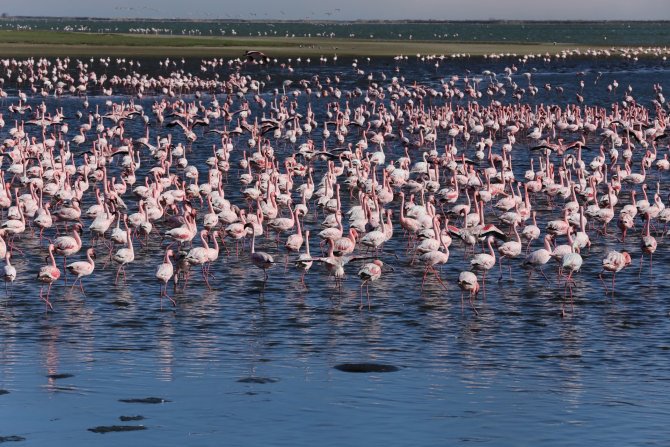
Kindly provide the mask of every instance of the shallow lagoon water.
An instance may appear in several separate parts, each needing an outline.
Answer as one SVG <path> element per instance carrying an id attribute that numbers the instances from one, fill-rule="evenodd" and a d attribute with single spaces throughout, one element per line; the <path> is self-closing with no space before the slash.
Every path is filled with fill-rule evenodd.
<path id="1" fill-rule="evenodd" d="M 173 311 L 165 302 L 161 311 L 154 274 L 162 252 L 155 239 L 146 250 L 136 245 L 136 263 L 128 268 L 128 284 L 114 286 L 114 267 L 101 268 L 84 281 L 87 297 L 59 282 L 53 289 L 54 312 L 45 314 L 34 276 L 45 255 L 34 238 L 24 238 L 19 244 L 27 256 L 13 259 L 19 273 L 10 298 L 0 299 L 0 388 L 9 392 L 0 396 L 0 437 L 24 437 L 17 445 L 51 446 L 140 444 L 241 445 L 446 445 L 475 443 L 487 445 L 663 445 L 669 438 L 670 403 L 664 392 L 670 378 L 670 307 L 667 294 L 667 239 L 660 240 L 654 259 L 654 280 L 650 285 L 646 267 L 638 280 L 639 232 L 626 243 L 636 262 L 618 276 L 615 300 L 605 296 L 596 275 L 606 251 L 620 245 L 613 237 L 595 242 L 576 281 L 574 310 L 560 318 L 563 290 L 537 276 L 529 281 L 515 262 L 515 279 L 496 282 L 497 270 L 490 272 L 486 299 L 477 300 L 479 316 L 461 304 L 456 278 L 466 265 L 462 247 L 455 241 L 450 262 L 443 270 L 447 291 L 430 279 L 420 293 L 422 266 L 409 266 L 400 238 L 385 249 L 398 252 L 398 258 L 383 253 L 382 259 L 396 268 L 371 286 L 372 308 L 359 311 L 359 283 L 353 266 L 339 291 L 318 265 L 309 272 L 305 290 L 295 269 L 275 266 L 265 287 L 260 272 L 249 267 L 247 254 L 227 256 L 216 263 L 210 292 L 196 273 L 186 291 L 175 294 L 180 306 Z M 530 102 L 572 102 L 578 81 L 577 72 L 586 71 L 588 104 L 604 105 L 615 100 L 604 89 L 614 79 L 633 87 L 638 101 L 647 104 L 652 100 L 651 84 L 670 80 L 668 68 L 661 62 L 578 61 L 524 67 L 515 78 L 521 84 L 521 72 L 535 68 L 534 79 L 566 87 L 563 97 L 541 91 Z M 406 63 L 401 69 L 404 76 L 438 86 L 442 79 L 489 69 L 500 73 L 509 62 L 460 61 L 436 70 L 430 64 Z M 367 79 L 351 75 L 350 65 L 312 67 L 291 74 L 269 68 L 276 87 L 287 77 L 307 78 L 315 73 L 344 73 L 342 89 L 367 86 Z M 361 373 L 343 372 L 336 366 L 353 363 L 393 365 L 398 371 Z M 201 167 L 216 139 L 210 134 L 199 139 L 189 159 Z M 122 433 L 93 433 L 91 427 L 144 424 L 147 430 Z M 81 98 L 48 99 L 47 105 L 62 104 L 71 113 L 81 108 Z M 378 61 L 366 67 L 366 72 L 392 74 L 393 61 Z M 540 201 L 540 227 L 559 213 Z M 515 154 L 515 173 L 521 178 L 529 159 Z M 265 237 L 258 242 L 281 261 L 283 257 Z M 128 122 L 126 127 L 138 137 L 144 133 L 140 122 Z M 232 202 L 240 197 L 234 186 L 225 187 Z M 660 176 L 664 198 L 669 191 L 667 177 Z M 141 421 L 120 421 L 121 416 L 144 416 Z M 90 95 L 91 108 L 107 99 Z M 306 216 L 306 227 L 316 228 L 313 216 Z M 140 100 L 147 110 L 156 97 Z M 604 73 L 597 86 L 592 85 L 598 72 Z"/>

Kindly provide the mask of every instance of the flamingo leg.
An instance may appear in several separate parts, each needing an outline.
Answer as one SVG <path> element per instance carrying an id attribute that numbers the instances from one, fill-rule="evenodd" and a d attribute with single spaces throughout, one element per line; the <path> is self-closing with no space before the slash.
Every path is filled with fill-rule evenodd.
<path id="1" fill-rule="evenodd" d="M 439 274 L 435 269 L 434 267 L 431 267 L 432 270 L 439 283 L 440 283 L 445 290 L 447 290 L 447 288 L 443 281 L 442 280 Z"/>
<path id="2" fill-rule="evenodd" d="M 475 293 L 474 291 L 470 293 L 470 301 L 471 307 L 475 314 L 478 315 L 479 315 L 479 313 L 476 308 L 474 302 L 475 304 L 476 291 Z"/>

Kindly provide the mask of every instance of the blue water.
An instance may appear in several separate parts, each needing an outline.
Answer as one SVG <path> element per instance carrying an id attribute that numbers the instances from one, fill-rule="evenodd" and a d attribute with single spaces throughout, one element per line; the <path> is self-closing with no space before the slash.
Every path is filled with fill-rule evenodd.
<path id="1" fill-rule="evenodd" d="M 115 265 L 103 268 L 105 253 L 99 254 L 95 273 L 84 280 L 87 297 L 59 281 L 52 290 L 53 312 L 45 313 L 35 275 L 46 254 L 38 239 L 25 235 L 17 244 L 26 254 L 12 259 L 19 273 L 10 297 L 0 298 L 0 389 L 10 392 L 0 396 L 0 435 L 26 438 L 18 446 L 116 445 L 355 445 L 422 446 L 445 445 L 668 445 L 670 405 L 665 393 L 670 377 L 670 316 L 667 239 L 658 238 L 653 281 L 648 280 L 648 257 L 638 278 L 640 222 L 625 244 L 635 262 L 617 277 L 617 296 L 606 297 L 596 275 L 608 248 L 622 248 L 615 236 L 599 237 L 591 231 L 593 245 L 576 280 L 574 308 L 562 319 L 563 289 L 555 286 L 555 265 L 547 265 L 550 285 L 538 275 L 529 280 L 515 260 L 513 264 L 515 279 L 497 282 L 497 269 L 490 272 L 486 298 L 477 298 L 478 316 L 461 303 L 456 278 L 469 262 L 457 240 L 452 244 L 450 261 L 442 270 L 448 291 L 429 278 L 421 293 L 422 265 L 410 265 L 396 217 L 395 236 L 379 257 L 394 268 L 371 286 L 372 308 L 359 310 L 360 281 L 356 276 L 357 266 L 349 266 L 340 291 L 320 266 L 313 266 L 302 289 L 297 270 L 277 265 L 264 286 L 261 272 L 249 266 L 248 255 L 222 255 L 213 267 L 212 291 L 195 272 L 186 291 L 174 294 L 179 307 L 160 306 L 154 273 L 163 253 L 158 236 L 153 236 L 148 249 L 135 244 L 136 261 L 128 267 L 128 285 L 114 285 Z M 586 104 L 605 106 L 621 99 L 621 94 L 608 94 L 605 87 L 616 78 L 621 90 L 630 84 L 639 103 L 651 105 L 653 84 L 670 81 L 670 71 L 663 61 L 569 60 L 563 63 L 523 65 L 513 80 L 522 85 L 524 71 L 532 71 L 536 83 L 565 87 L 563 96 L 540 88 L 538 96 L 523 98 L 530 103 L 572 103 L 584 71 Z M 510 60 L 495 64 L 474 60 L 455 62 L 436 71 L 433 65 L 411 61 L 398 67 L 407 84 L 417 81 L 438 87 L 443 79 L 490 70 L 500 74 Z M 284 80 L 340 75 L 342 90 L 368 86 L 366 77 L 353 75 L 347 65 L 298 67 L 292 74 L 278 67 L 241 69 L 253 77 L 269 75 L 266 96 Z M 234 203 L 246 207 L 234 181 L 242 148 L 247 144 L 244 135 L 236 144 L 225 194 Z M 361 362 L 398 366 L 396 372 L 359 374 L 335 370 L 336 364 Z M 202 169 L 216 136 L 200 132 L 188 160 Z M 48 107 L 63 106 L 71 121 L 70 139 L 79 123 L 73 112 L 83 109 L 81 98 L 44 98 Z M 363 68 L 377 79 L 397 75 L 393 61 L 376 60 Z M 145 432 L 96 434 L 89 427 L 145 424 Z M 515 146 L 515 175 L 520 179 L 528 165 L 527 142 Z M 560 206 L 553 208 L 541 200 L 535 205 L 541 225 L 560 216 Z M 283 263 L 284 251 L 263 237 L 257 243 Z M 138 139 L 145 131 L 139 120 L 127 121 L 127 133 Z M 320 123 L 327 98 L 309 98 Z M 164 398 L 160 404 L 123 403 L 119 399 Z M 652 173 L 660 179 L 664 201 L 670 189 L 667 174 Z M 144 152 L 139 185 L 154 161 Z M 141 68 L 152 74 L 160 71 L 156 60 L 144 60 Z M 9 78 L 4 88 L 11 93 L 4 105 L 15 102 L 16 85 Z M 107 101 L 91 90 L 89 111 Z M 161 97 L 149 95 L 135 101 L 149 111 L 151 103 Z M 314 230 L 323 217 L 307 216 L 304 225 Z M 7 124 L 0 134 L 3 140 L 16 116 L 4 113 Z M 171 129 L 157 127 L 152 118 L 152 135 L 166 135 Z M 145 416 L 141 422 L 119 422 L 119 416 Z M 390 144 L 386 152 L 397 157 L 403 148 Z M 291 149 L 277 142 L 279 157 L 285 157 Z M 129 213 L 137 210 L 136 200 L 128 192 Z M 318 242 L 312 238 L 312 255 L 319 255 Z M 30 97 L 29 104 L 40 104 L 42 97 Z M 307 101 L 304 94 L 297 99 L 303 109 Z M 116 102 L 130 99 L 117 91 Z M 174 132 L 175 141 L 184 141 L 181 132 Z M 325 163 L 317 162 L 317 180 Z M 85 209 L 93 202 L 88 196 L 81 208 Z M 187 67 L 198 67 L 198 61 L 187 61 Z M 312 137 L 321 144 L 319 129 Z M 352 131 L 349 142 L 360 138 Z M 71 377 L 49 378 L 56 373 Z M 464 151 L 472 156 L 472 144 Z"/>

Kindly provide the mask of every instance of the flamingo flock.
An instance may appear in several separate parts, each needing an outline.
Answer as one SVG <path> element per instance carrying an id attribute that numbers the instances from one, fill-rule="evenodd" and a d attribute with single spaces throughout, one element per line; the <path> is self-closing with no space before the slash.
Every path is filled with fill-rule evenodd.
<path id="1" fill-rule="evenodd" d="M 46 311 L 54 310 L 54 286 L 72 276 L 85 297 L 83 280 L 96 282 L 95 275 L 114 264 L 116 287 L 128 287 L 127 277 L 148 264 L 136 265 L 137 253 L 155 254 L 154 268 L 161 305 L 166 297 L 174 308 L 190 287 L 221 287 L 220 264 L 235 260 L 261 272 L 263 285 L 291 269 L 300 273 L 300 287 L 309 287 L 308 272 L 315 270 L 334 278 L 336 288 L 323 294 L 339 293 L 350 264 L 357 264 L 357 276 L 361 279 L 359 308 L 372 307 L 370 285 L 402 272 L 403 284 L 450 297 L 452 279 L 476 314 L 479 293 L 486 299 L 487 282 L 529 281 L 535 271 L 543 284 L 561 291 L 561 315 L 572 309 L 584 266 L 597 266 L 605 295 L 615 296 L 615 279 L 639 256 L 638 281 L 653 282 L 653 253 L 662 248 L 670 213 L 663 201 L 669 167 L 668 109 L 660 82 L 638 97 L 632 86 L 620 89 L 617 80 L 588 87 L 610 98 L 607 107 L 591 102 L 583 71 L 574 75 L 575 97 L 567 98 L 563 85 L 543 85 L 549 102 L 534 102 L 536 70 L 524 71 L 512 62 L 500 72 L 452 74 L 437 81 L 416 80 L 407 65 L 367 72 L 355 60 L 349 72 L 301 73 L 289 63 L 277 62 L 270 72 L 260 68 L 267 60 L 202 60 L 198 76 L 162 60 L 158 74 L 143 72 L 143 62 L 126 59 L 56 59 L 0 60 L 0 88 L 7 112 L 0 115 L 1 162 L 0 191 L 0 255 L 7 295 L 16 281 L 29 281 L 34 272 L 18 270 L 12 260 L 27 250 L 37 251 L 44 260 L 36 276 Z M 28 238 L 40 239 L 39 249 L 24 243 Z M 649 270 L 643 279 L 643 258 L 648 257 Z M 592 252 L 608 253 L 596 260 Z"/>

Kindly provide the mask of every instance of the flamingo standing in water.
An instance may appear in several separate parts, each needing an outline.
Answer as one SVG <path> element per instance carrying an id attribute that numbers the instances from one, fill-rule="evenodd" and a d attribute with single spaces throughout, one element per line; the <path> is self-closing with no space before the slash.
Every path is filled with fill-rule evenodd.
<path id="1" fill-rule="evenodd" d="M 650 257 L 650 278 L 653 278 L 652 273 L 653 254 L 656 250 L 657 246 L 657 242 L 655 237 L 651 236 L 650 231 L 650 225 L 651 217 L 647 212 L 645 215 L 646 218 L 644 234 L 641 241 L 641 248 L 642 254 L 640 260 L 640 264 L 639 277 L 641 273 L 644 254 L 648 254 Z"/>
<path id="2" fill-rule="evenodd" d="M 124 284 L 126 283 L 125 266 L 128 264 L 133 262 L 135 258 L 134 249 L 130 229 L 130 228 L 126 226 L 127 247 L 122 248 L 117 251 L 113 256 L 113 260 L 119 264 L 115 280 L 115 286 L 118 282 L 118 278 L 121 271 L 123 271 Z"/>
<path id="3" fill-rule="evenodd" d="M 71 287 L 72 287 L 73 289 L 78 279 L 80 283 L 80 288 L 81 292 L 85 295 L 85 293 L 82 282 L 82 277 L 91 275 L 95 268 L 94 257 L 95 259 L 95 253 L 93 248 L 89 248 L 86 252 L 87 256 L 87 261 L 78 261 L 70 264 L 65 268 L 72 274 L 77 276 Z"/>
<path id="4" fill-rule="evenodd" d="M 611 292 L 613 297 L 614 295 L 616 274 L 622 270 L 622 269 L 631 264 L 631 255 L 626 251 L 618 252 L 613 250 L 610 251 L 602 262 L 603 266 L 603 270 L 599 275 L 605 289 L 605 293 Z M 608 291 L 603 278 L 603 274 L 605 271 L 613 273 L 612 277 L 611 290 Z"/>
<path id="5" fill-rule="evenodd" d="M 439 244 L 437 248 L 421 255 L 419 259 L 425 266 L 422 284 L 422 291 L 424 286 L 425 280 L 428 272 L 432 271 L 440 284 L 446 289 L 446 287 L 435 267 L 437 265 L 443 265 L 447 263 L 449 259 L 450 253 L 448 248 L 446 248 L 442 238 L 442 233 L 439 221 L 435 220 L 434 223 L 434 231 Z M 439 249 L 444 248 L 444 252 Z"/>
<path id="6" fill-rule="evenodd" d="M 3 279 L 5 282 L 6 293 L 9 297 L 8 284 L 9 283 L 13 284 L 15 280 L 17 275 L 16 268 L 12 266 L 10 260 L 11 256 L 10 252 L 6 252 L 4 257 L 5 261 L 5 264 L 3 268 Z"/>
<path id="7" fill-rule="evenodd" d="M 482 287 L 485 298 L 486 295 L 486 288 L 485 284 L 487 272 L 495 266 L 496 262 L 496 258 L 495 253 L 492 247 L 493 236 L 487 236 L 487 242 L 489 253 L 482 253 L 475 255 L 472 259 L 470 263 L 473 270 L 478 270 L 483 272 L 482 283 Z"/>
<path id="8" fill-rule="evenodd" d="M 170 259 L 174 254 L 174 253 L 171 249 L 167 249 L 165 253 L 164 260 L 162 264 L 160 264 L 155 275 L 158 280 L 162 283 L 161 286 L 160 296 L 161 300 L 161 310 L 163 297 L 167 297 L 172 303 L 176 308 L 176 301 L 168 295 L 167 290 L 167 284 L 170 280 L 174 274 L 174 270 L 173 265 Z"/>
<path id="9" fill-rule="evenodd" d="M 551 235 L 547 234 L 544 238 L 544 248 L 539 249 L 534 251 L 527 255 L 523 263 L 524 266 L 530 266 L 532 269 L 529 274 L 529 280 L 532 275 L 533 271 L 539 270 L 545 279 L 545 280 L 549 281 L 541 267 L 545 265 L 552 257 L 551 239 Z"/>
<path id="10" fill-rule="evenodd" d="M 479 292 L 480 286 L 476 275 L 469 271 L 464 271 L 459 274 L 458 285 L 462 292 L 461 297 L 461 303 L 463 307 L 463 299 L 465 291 L 469 292 L 469 298 L 472 308 L 477 315 L 478 313 L 474 305 L 474 300 Z"/>
<path id="11" fill-rule="evenodd" d="M 306 229 L 305 233 L 305 243 L 306 253 L 300 255 L 295 263 L 298 269 L 302 272 L 301 277 L 301 284 L 305 285 L 304 279 L 306 274 L 309 270 L 313 264 L 313 259 L 310 254 L 309 239 L 310 231 Z"/>
<path id="12" fill-rule="evenodd" d="M 40 299 L 44 301 L 45 303 L 46 310 L 53 309 L 51 302 L 49 301 L 50 291 L 53 283 L 57 281 L 60 277 L 61 273 L 56 263 L 54 256 L 54 244 L 50 244 L 48 248 L 51 265 L 42 266 L 37 276 L 38 281 L 49 285 L 45 297 L 43 293 L 44 286 L 41 287 L 40 292 Z"/>
<path id="13" fill-rule="evenodd" d="M 63 267 L 67 270 L 66 264 L 67 262 L 67 257 L 77 253 L 81 248 L 83 244 L 80 235 L 82 228 L 81 224 L 78 223 L 74 225 L 72 236 L 62 236 L 57 238 L 53 243 L 55 252 L 58 254 L 63 256 Z"/>
<path id="14" fill-rule="evenodd" d="M 260 251 L 255 251 L 255 233 L 253 233 L 253 224 L 247 223 L 244 228 L 251 228 L 252 232 L 251 257 L 251 262 L 258 268 L 262 269 L 264 273 L 264 282 L 266 282 L 268 278 L 267 270 L 274 264 L 274 260 L 272 256 L 266 252 Z"/>
<path id="15" fill-rule="evenodd" d="M 367 263 L 358 271 L 358 275 L 363 281 L 360 287 L 360 304 L 359 309 L 363 309 L 363 286 L 365 286 L 367 295 L 368 309 L 371 309 L 371 304 L 369 292 L 369 283 L 375 281 L 381 277 L 382 271 L 383 262 L 377 259 L 376 258 L 373 262 Z"/>
<path id="16" fill-rule="evenodd" d="M 583 263 L 583 259 L 571 242 L 572 252 L 565 254 L 562 259 L 562 273 L 569 272 L 565 278 L 566 296 L 569 289 L 570 297 L 571 308 L 573 308 L 573 291 L 572 287 L 574 282 L 573 275 L 581 269 Z M 565 316 L 564 302 L 562 304 L 562 316 Z"/>
<path id="17" fill-rule="evenodd" d="M 517 223 L 518 222 L 514 221 L 513 226 L 513 230 L 515 234 L 516 240 L 504 242 L 498 249 L 498 250 L 501 255 L 499 259 L 500 273 L 499 281 L 502 280 L 503 274 L 502 264 L 504 259 L 508 259 L 510 260 L 517 257 L 521 254 L 522 249 L 522 245 L 520 236 L 517 230 Z M 511 262 L 508 262 L 509 268 L 510 279 L 512 279 L 512 267 Z"/>

